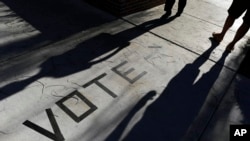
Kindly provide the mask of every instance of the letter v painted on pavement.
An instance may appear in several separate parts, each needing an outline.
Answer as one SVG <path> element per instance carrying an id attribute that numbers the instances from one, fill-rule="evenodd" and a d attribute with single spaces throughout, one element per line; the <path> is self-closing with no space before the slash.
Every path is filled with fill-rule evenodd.
<path id="1" fill-rule="evenodd" d="M 53 113 L 51 109 L 49 108 L 50 109 L 46 109 L 46 112 L 49 119 L 51 125 L 53 129 L 54 133 L 52 133 L 49 131 L 39 126 L 28 120 L 26 120 L 23 124 L 28 127 L 32 129 L 49 138 L 56 141 L 64 141 L 64 138 L 60 130 Z"/>

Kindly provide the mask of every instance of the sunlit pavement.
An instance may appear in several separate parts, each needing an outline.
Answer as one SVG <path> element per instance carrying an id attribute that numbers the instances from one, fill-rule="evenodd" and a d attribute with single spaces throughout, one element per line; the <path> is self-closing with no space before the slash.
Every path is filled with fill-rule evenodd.
<path id="1" fill-rule="evenodd" d="M 30 8 L 34 2 L 19 5 L 8 1 L 0 2 L 2 14 L 0 20 L 1 37 L 0 48 L 1 81 L 0 86 L 0 141 L 46 141 L 53 140 L 86 141 L 116 141 L 120 140 L 137 141 L 177 141 L 181 140 L 190 141 L 229 141 L 229 125 L 249 123 L 249 88 L 250 80 L 236 72 L 239 67 L 247 50 L 246 44 L 249 34 L 239 42 L 232 53 L 225 52 L 225 47 L 233 37 L 237 28 L 241 23 L 240 19 L 230 30 L 221 44 L 217 44 L 210 38 L 212 32 L 220 30 L 227 15 L 227 10 L 232 0 L 225 0 L 221 2 L 214 0 L 193 0 L 188 2 L 184 12 L 180 17 L 171 17 L 165 20 L 159 18 L 164 14 L 163 5 L 157 7 L 120 18 L 115 17 L 107 13 L 90 6 L 83 2 L 76 0 L 70 3 L 58 4 L 64 6 L 68 4 L 73 7 L 65 10 L 53 11 L 43 14 L 41 10 L 35 11 L 40 14 L 20 10 L 20 5 L 24 8 Z M 70 13 L 69 10 L 76 10 L 77 12 Z M 71 14 L 77 18 L 70 18 Z M 173 13 L 177 10 L 175 6 Z"/>

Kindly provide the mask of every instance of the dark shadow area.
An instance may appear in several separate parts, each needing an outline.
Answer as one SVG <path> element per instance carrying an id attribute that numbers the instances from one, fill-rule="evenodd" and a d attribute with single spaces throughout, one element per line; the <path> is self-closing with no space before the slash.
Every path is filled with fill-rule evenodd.
<path id="1" fill-rule="evenodd" d="M 2 0 L 5 4 L 19 16 L 34 27 L 34 28 L 38 30 L 42 33 L 52 38 L 62 38 L 86 29 L 97 26 L 104 23 L 116 19 L 113 17 L 109 17 L 105 14 L 98 13 L 86 4 L 78 0 L 70 0 L 72 1 L 64 0 L 35 0 L 37 1 L 31 0 Z M 107 17 L 100 17 L 105 15 Z"/>
<path id="2" fill-rule="evenodd" d="M 69 36 L 96 26 L 115 20 L 117 18 L 104 13 L 97 10 L 85 3 L 80 0 L 2 0 L 3 3 L 9 7 L 11 11 L 6 13 L 11 13 L 7 16 L 17 17 L 21 17 L 20 21 L 18 21 L 17 26 L 20 26 L 20 22 L 24 24 L 22 20 L 33 26 L 35 29 L 39 30 L 41 34 L 35 35 L 28 38 L 8 43 L 0 49 L 1 59 L 7 56 L 13 56 L 16 54 L 20 54 L 25 51 L 31 49 L 37 48 L 38 44 L 42 44 L 40 46 L 48 45 L 48 44 L 65 38 Z M 28 33 L 25 28 L 21 27 L 15 27 L 23 30 Z"/>
<path id="3" fill-rule="evenodd" d="M 114 35 L 112 35 L 105 33 L 99 35 L 80 44 L 73 49 L 63 54 L 56 56 L 52 57 L 44 62 L 39 66 L 41 68 L 40 72 L 36 75 L 31 77 L 24 80 L 14 82 L 7 85 L 1 88 L 0 89 L 0 100 L 1 100 L 19 91 L 24 89 L 26 86 L 42 77 L 52 77 L 57 78 L 62 77 L 82 71 L 89 68 L 93 65 L 105 60 L 109 58 L 117 53 L 122 49 L 130 44 L 129 41 L 143 34 L 149 30 L 161 25 L 168 23 L 175 19 L 175 16 L 166 20 L 159 19 L 155 19 L 144 23 L 140 25 L 120 32 Z M 27 65 L 27 61 L 23 67 L 22 64 L 17 64 L 20 66 L 14 66 L 20 70 L 24 70 Z M 94 59 L 106 53 L 110 52 L 111 51 L 113 52 L 98 60 L 92 61 Z M 4 70 L 10 74 L 11 76 L 11 72 L 16 73 L 11 70 Z M 36 58 L 31 58 L 34 59 Z"/>
<path id="4" fill-rule="evenodd" d="M 117 141 L 119 140 L 121 136 L 128 124 L 137 112 L 143 108 L 150 99 L 154 99 L 153 98 L 156 94 L 156 92 L 155 91 L 151 91 L 149 92 L 142 98 L 140 100 L 133 108 L 128 114 L 116 128 L 116 130 L 108 137 L 107 137 L 106 141 Z"/>
<path id="5" fill-rule="evenodd" d="M 18 81 L 18 80 L 15 82 L 5 86 L 0 89 L 1 96 L 0 94 L 0 100 L 13 94 L 21 90 L 22 90 L 28 85 L 33 82 L 34 82 L 43 77 L 52 77 L 57 78 L 66 76 L 89 68 L 93 65 L 105 60 L 109 58 L 118 52 L 123 48 L 129 45 L 129 42 L 124 42 L 109 34 L 107 34 L 103 33 L 89 40 L 78 45 L 74 48 L 71 50 L 60 55 L 56 56 L 50 58 L 40 65 L 41 70 L 38 74 L 24 80 Z M 108 52 L 112 52 L 110 53 L 104 57 L 96 60 L 97 61 L 91 61 L 94 59 Z M 26 66 L 28 65 L 24 65 L 24 67 Z M 20 67 L 22 67 L 21 64 Z"/>
<path id="6" fill-rule="evenodd" d="M 159 98 L 146 109 L 145 113 L 142 118 L 133 128 L 129 134 L 125 137 L 124 141 L 153 141 L 151 140 L 160 141 L 179 141 L 185 134 L 187 130 L 197 116 L 208 94 L 218 77 L 224 65 L 220 65 L 215 64 L 209 71 L 205 73 L 195 82 L 198 76 L 199 72 L 199 67 L 205 63 L 215 47 L 219 45 L 211 40 L 211 47 L 200 56 L 191 64 L 187 64 L 168 84 L 166 88 L 162 93 Z M 218 61 L 220 64 L 224 64 L 225 59 L 229 53 L 224 52 L 222 56 Z M 117 139 L 116 135 L 116 131 L 115 131 L 109 136 L 108 141 L 115 141 L 112 136 L 114 135 L 114 139 Z M 116 130 L 120 130 L 118 125 L 118 127 Z"/>
<path id="7" fill-rule="evenodd" d="M 250 81 L 247 79 L 242 79 L 237 82 L 237 87 L 234 92 L 236 100 L 239 106 L 240 110 L 241 111 L 244 118 L 241 122 L 243 123 L 241 124 L 250 124 L 250 93 L 249 95 L 250 87 L 249 88 Z"/>
<path id="8" fill-rule="evenodd" d="M 164 3 L 164 1 L 162 0 L 153 1 L 137 0 L 133 0 L 129 1 L 125 0 L 84 0 L 87 2 L 92 5 L 97 7 L 114 15 L 121 17 L 126 16 L 130 14 L 136 13 L 142 11 L 158 6 Z"/>

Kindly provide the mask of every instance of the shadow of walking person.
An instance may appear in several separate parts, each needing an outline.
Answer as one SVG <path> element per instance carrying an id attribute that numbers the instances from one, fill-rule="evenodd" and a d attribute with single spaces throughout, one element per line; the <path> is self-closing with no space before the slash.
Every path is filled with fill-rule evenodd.
<path id="1" fill-rule="evenodd" d="M 118 141 L 122 135 L 124 131 L 128 124 L 134 116 L 140 109 L 146 105 L 146 103 L 156 95 L 156 92 L 155 91 L 151 91 L 149 92 L 142 98 L 141 99 L 133 108 L 128 114 L 117 127 L 115 131 L 106 138 L 106 141 Z"/>
<path id="2" fill-rule="evenodd" d="M 244 118 L 240 121 L 244 124 L 250 124 L 250 98 L 249 91 L 250 89 L 248 83 L 249 85 L 250 81 L 247 79 L 239 79 L 236 84 L 237 84 L 237 89 L 235 89 L 234 93 L 236 100 L 236 101 L 239 106 L 239 108 L 243 117 Z"/>
<path id="3" fill-rule="evenodd" d="M 160 19 L 154 19 L 141 24 L 113 35 L 106 33 L 99 34 L 99 35 L 86 41 L 81 43 L 75 47 L 71 50 L 60 55 L 56 55 L 51 57 L 44 62 L 39 66 L 41 69 L 38 74 L 27 78 L 20 81 L 16 81 L 12 83 L 6 85 L 0 88 L 0 100 L 1 100 L 9 96 L 22 90 L 27 86 L 33 82 L 38 82 L 39 78 L 48 77 L 58 78 L 70 75 L 89 68 L 93 65 L 101 62 L 111 57 L 117 53 L 124 48 L 129 46 L 130 42 L 129 41 L 144 34 L 145 33 L 154 28 L 173 21 L 176 17 L 172 17 L 172 18 L 164 20 Z M 22 67 L 22 64 L 18 64 L 18 66 L 14 66 L 20 70 L 24 67 L 32 64 L 29 62 L 25 62 L 25 63 Z M 109 54 L 95 61 L 91 61 L 101 56 L 108 53 Z M 13 70 L 11 70 L 7 73 L 13 73 Z M 31 57 L 34 61 L 36 58 Z"/>
<path id="4" fill-rule="evenodd" d="M 5 86 L 0 89 L 0 100 L 5 98 L 9 96 L 26 88 L 30 84 L 34 82 L 38 82 L 39 78 L 48 77 L 58 78 L 70 75 L 89 68 L 93 65 L 97 64 L 111 57 L 117 53 L 122 49 L 130 44 L 129 42 L 124 42 L 111 35 L 106 33 L 103 33 L 85 42 L 79 44 L 74 48 L 62 54 L 55 56 L 51 57 L 44 62 L 40 66 L 41 70 L 37 74 L 22 80 L 11 83 Z"/>
<path id="5" fill-rule="evenodd" d="M 195 118 L 197 117 L 201 108 L 204 103 L 206 98 L 218 77 L 223 67 L 223 65 L 215 65 L 206 73 L 204 73 L 196 82 L 199 72 L 200 74 L 199 68 L 207 59 L 213 50 L 218 44 L 214 44 L 213 41 L 211 47 L 200 56 L 191 64 L 187 64 L 169 83 L 158 99 L 152 104 L 148 107 L 144 115 L 140 121 L 136 124 L 128 135 L 123 139 L 126 141 L 149 141 L 153 140 L 160 141 L 179 141 L 183 137 Z M 227 55 L 225 51 L 219 61 L 222 64 L 223 64 Z"/>

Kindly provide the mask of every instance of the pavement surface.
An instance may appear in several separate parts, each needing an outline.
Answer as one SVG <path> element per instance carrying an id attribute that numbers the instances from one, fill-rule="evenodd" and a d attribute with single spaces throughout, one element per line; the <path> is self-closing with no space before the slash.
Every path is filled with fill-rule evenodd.
<path id="1" fill-rule="evenodd" d="M 250 124 L 250 100 L 249 89 L 250 79 L 239 73 L 240 65 L 246 55 L 249 45 L 249 32 L 238 44 L 232 53 L 225 52 L 225 47 L 232 39 L 242 20 L 238 20 L 226 35 L 222 43 L 217 44 L 210 38 L 212 32 L 221 30 L 227 15 L 227 8 L 231 5 L 231 0 L 218 1 L 214 0 L 189 0 L 183 14 L 179 17 L 172 16 L 167 19 L 159 19 L 164 13 L 163 9 L 164 5 L 123 17 L 118 18 L 96 8 L 80 0 L 44 0 L 39 2 L 30 0 L 1 0 L 0 5 L 0 74 L 0 141 L 47 141 L 51 140 L 82 141 L 181 141 L 229 141 L 229 128 L 231 124 Z M 177 10 L 177 5 L 174 6 L 173 13 Z"/>

